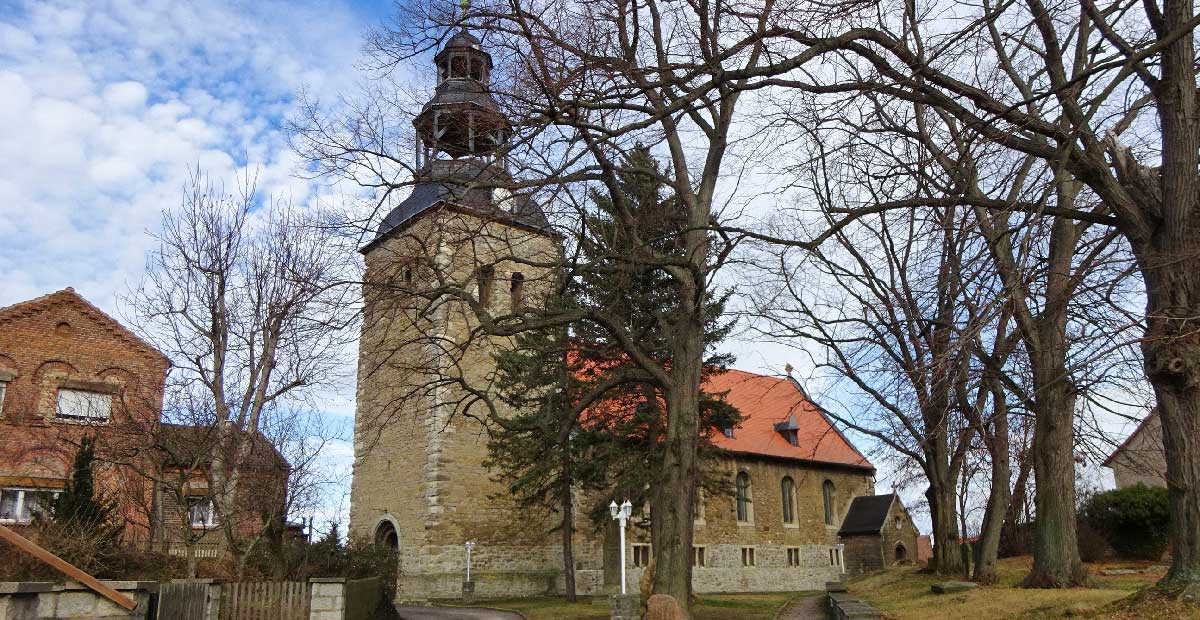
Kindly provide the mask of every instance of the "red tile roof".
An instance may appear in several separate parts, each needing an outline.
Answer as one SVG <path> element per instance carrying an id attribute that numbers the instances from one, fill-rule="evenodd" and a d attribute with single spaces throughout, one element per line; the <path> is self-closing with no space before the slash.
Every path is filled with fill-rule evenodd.
<path id="1" fill-rule="evenodd" d="M 810 400 L 799 385 L 789 377 L 783 379 L 735 370 L 709 376 L 703 391 L 713 394 L 728 392 L 725 399 L 742 413 L 743 419 L 730 438 L 718 433 L 714 435 L 713 442 L 718 448 L 735 452 L 871 468 L 875 468 L 833 424 L 821 409 Z M 790 417 L 797 428 L 797 445 L 793 445 L 774 427 L 778 423 L 786 423 Z"/>

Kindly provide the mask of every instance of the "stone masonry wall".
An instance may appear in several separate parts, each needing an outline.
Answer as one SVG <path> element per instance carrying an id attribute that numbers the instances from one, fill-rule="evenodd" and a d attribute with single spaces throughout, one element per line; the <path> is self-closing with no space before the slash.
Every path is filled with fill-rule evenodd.
<path id="1" fill-rule="evenodd" d="M 882 531 L 882 552 L 885 565 L 889 567 L 898 564 L 911 564 L 916 562 L 917 543 L 918 531 L 906 509 L 900 501 L 895 501 L 892 506 Z M 896 551 L 901 545 L 904 551 L 903 558 L 899 558 Z"/>
<path id="2" fill-rule="evenodd" d="M 62 584 L 35 582 L 1 582 L 0 587 L 0 619 L 7 620 L 147 620 L 150 596 L 156 584 L 141 582 L 104 582 L 121 593 L 133 598 L 137 605 L 131 612 L 80 584 L 72 582 Z"/>
<path id="3" fill-rule="evenodd" d="M 494 379 L 494 353 L 509 342 L 505 339 L 469 339 L 467 335 L 478 327 L 472 313 L 459 303 L 430 304 L 421 292 L 451 283 L 478 294 L 480 268 L 489 266 L 494 273 L 490 306 L 497 316 L 510 313 L 513 272 L 523 273 L 525 304 L 536 304 L 549 289 L 549 277 L 537 268 L 513 262 L 510 258 L 550 262 L 557 256 L 557 245 L 546 236 L 447 210 L 424 215 L 401 235 L 377 243 L 367 254 L 364 325 L 360 350 L 358 402 L 355 439 L 356 455 L 351 502 L 351 535 L 373 538 L 384 520 L 398 530 L 401 561 L 398 594 L 401 598 L 458 597 L 465 569 L 464 541 L 476 542 L 473 573 L 478 593 L 539 594 L 553 590 L 561 557 L 548 523 L 521 516 L 505 490 L 486 469 L 487 433 L 477 418 L 489 414 L 480 402 L 472 402 L 464 388 L 489 390 Z M 441 364 L 439 373 L 428 372 L 432 364 Z"/>
<path id="4" fill-rule="evenodd" d="M 1136 430 L 1134 435 L 1122 446 L 1108 466 L 1114 471 L 1115 484 L 1120 489 L 1140 483 L 1152 487 L 1164 487 L 1165 483 L 1166 462 L 1160 421 L 1158 415 L 1152 415 Z"/>

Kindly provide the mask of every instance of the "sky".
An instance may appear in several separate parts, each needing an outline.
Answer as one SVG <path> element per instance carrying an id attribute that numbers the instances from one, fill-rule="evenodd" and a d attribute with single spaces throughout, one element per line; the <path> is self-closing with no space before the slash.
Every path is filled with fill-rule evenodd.
<path id="1" fill-rule="evenodd" d="M 309 205 L 333 198 L 329 188 L 295 175 L 301 162 L 287 143 L 282 123 L 294 112 L 299 91 L 325 101 L 353 88 L 359 77 L 356 67 L 365 30 L 391 16 L 391 4 L 385 1 L 321 2 L 308 0 L 240 2 L 208 0 L 200 3 L 170 1 L 0 2 L 0 162 L 0 243 L 0 307 L 69 286 L 117 318 L 127 315 L 119 303 L 120 295 L 138 283 L 163 209 L 177 205 L 189 171 L 198 167 L 230 185 L 238 175 L 256 174 L 261 194 Z M 803 369 L 805 356 L 782 345 L 742 335 L 729 343 L 742 369 L 780 376 L 788 361 Z M 353 411 L 346 386 L 327 395 L 328 416 L 346 421 Z M 344 515 L 348 479 L 317 520 Z M 329 448 L 332 465 L 348 472 L 350 447 L 339 441 Z M 887 492 L 886 474 L 881 473 L 880 492 Z"/>

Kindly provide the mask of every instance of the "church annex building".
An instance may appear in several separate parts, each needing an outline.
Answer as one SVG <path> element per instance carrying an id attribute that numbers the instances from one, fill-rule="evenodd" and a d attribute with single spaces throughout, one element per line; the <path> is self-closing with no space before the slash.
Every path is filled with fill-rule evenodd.
<path id="1" fill-rule="evenodd" d="M 458 597 L 465 568 L 464 541 L 474 541 L 472 575 L 478 596 L 519 596 L 562 592 L 560 535 L 518 511 L 486 468 L 487 436 L 477 420 L 454 413 L 461 387 L 453 382 L 431 386 L 427 369 L 432 361 L 467 385 L 486 385 L 494 370 L 494 340 L 445 351 L 438 343 L 467 342 L 475 318 L 467 309 L 445 303 L 434 305 L 396 293 L 428 276 L 425 265 L 438 264 L 438 278 L 454 279 L 486 305 L 514 309 L 546 298 L 553 275 L 538 265 L 553 264 L 560 250 L 543 213 L 535 202 L 484 186 L 509 179 L 501 154 L 510 128 L 488 91 L 492 60 L 475 37 L 464 31 L 452 36 L 434 58 L 440 79 L 435 94 L 415 119 L 419 167 L 412 192 L 384 217 L 373 240 L 365 246 L 364 323 L 360 342 L 350 534 L 396 547 L 400 558 L 398 595 L 401 599 Z M 875 469 L 791 377 L 779 378 L 733 370 L 712 376 L 705 389 L 725 396 L 745 416 L 741 425 L 716 436 L 718 467 L 725 469 L 736 488 L 734 495 L 705 498 L 696 508 L 693 585 L 698 592 L 817 590 L 846 573 L 846 549 L 838 534 L 855 497 L 874 495 Z M 616 529 L 596 533 L 580 518 L 574 543 L 578 593 L 610 593 L 620 578 Z M 634 527 L 625 549 L 632 588 L 652 556 L 648 534 Z M 913 527 L 905 512 L 894 527 Z M 904 559 L 892 549 L 886 557 Z"/>

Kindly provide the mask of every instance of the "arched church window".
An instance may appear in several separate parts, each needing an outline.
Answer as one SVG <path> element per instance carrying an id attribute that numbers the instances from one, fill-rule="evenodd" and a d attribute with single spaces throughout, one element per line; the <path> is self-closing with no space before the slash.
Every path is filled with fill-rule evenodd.
<path id="1" fill-rule="evenodd" d="M 465 56 L 460 54 L 451 55 L 450 62 L 450 72 L 452 78 L 463 78 L 467 77 L 467 60 Z"/>
<path id="2" fill-rule="evenodd" d="M 835 503 L 836 497 L 836 493 L 834 485 L 830 480 L 825 480 L 822 487 L 825 523 L 828 525 L 835 525 L 834 521 L 836 513 Z"/>
<path id="3" fill-rule="evenodd" d="M 751 482 L 749 474 L 743 471 L 738 473 L 736 477 L 736 511 L 737 521 L 742 522 L 749 522 L 751 519 Z"/>
<path id="4" fill-rule="evenodd" d="M 795 487 L 792 477 L 784 477 L 781 482 L 781 492 L 783 520 L 784 523 L 794 523 L 795 519 L 794 505 Z"/>

